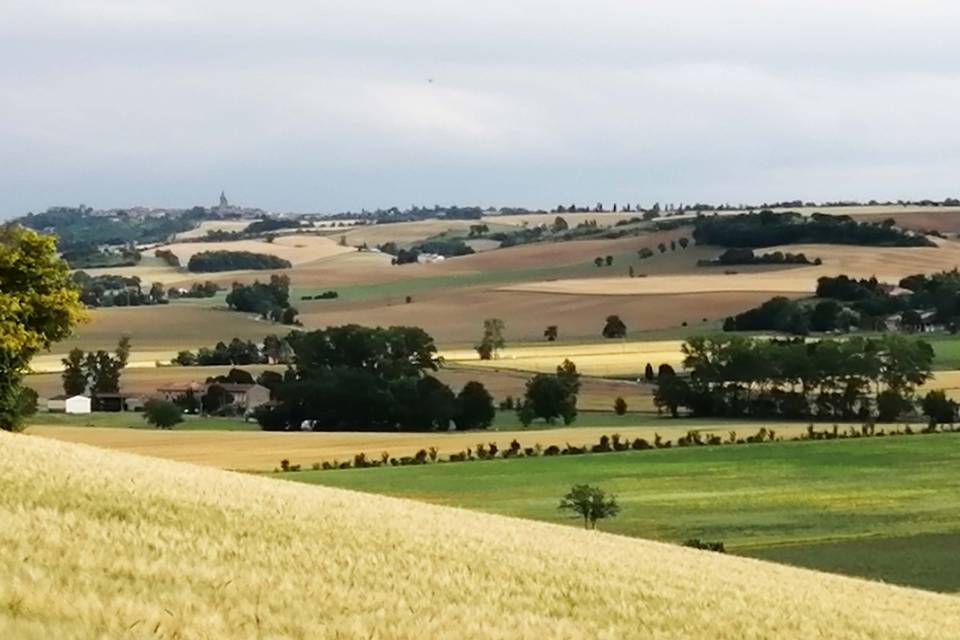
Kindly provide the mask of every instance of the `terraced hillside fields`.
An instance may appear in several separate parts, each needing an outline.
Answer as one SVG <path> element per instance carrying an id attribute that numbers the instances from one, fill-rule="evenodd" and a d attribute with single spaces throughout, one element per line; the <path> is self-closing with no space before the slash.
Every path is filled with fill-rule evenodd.
<path id="1" fill-rule="evenodd" d="M 328 638 L 615 638 L 816 639 L 821 638 L 946 640 L 960 627 L 960 599 L 941 595 L 577 529 L 224 472 L 4 433 L 0 437 L 0 516 L 4 525 L 0 537 L 0 636 L 7 638 L 199 637 Z"/>

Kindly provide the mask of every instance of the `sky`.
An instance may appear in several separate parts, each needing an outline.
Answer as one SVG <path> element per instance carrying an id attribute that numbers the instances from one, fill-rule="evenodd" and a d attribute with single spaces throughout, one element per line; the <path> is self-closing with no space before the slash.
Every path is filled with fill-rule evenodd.
<path id="1" fill-rule="evenodd" d="M 0 218 L 58 205 L 183 207 L 215 204 L 222 188 L 233 203 L 278 211 L 324 212 L 439 204 L 550 207 L 560 203 L 747 202 L 790 200 L 941 198 L 960 195 L 960 3 L 922 0 L 671 0 L 482 0 L 272 0 L 0 0 Z"/>

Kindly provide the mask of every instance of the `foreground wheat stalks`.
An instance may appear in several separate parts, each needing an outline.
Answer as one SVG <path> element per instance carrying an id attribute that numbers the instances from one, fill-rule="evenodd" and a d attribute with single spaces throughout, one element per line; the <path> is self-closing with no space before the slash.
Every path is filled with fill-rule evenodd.
<path id="1" fill-rule="evenodd" d="M 114 637 L 213 638 L 792 638 L 954 639 L 960 626 L 960 598 L 895 587 L 577 529 L 248 476 L 21 435 L 0 435 L 0 638 L 93 638 Z"/>

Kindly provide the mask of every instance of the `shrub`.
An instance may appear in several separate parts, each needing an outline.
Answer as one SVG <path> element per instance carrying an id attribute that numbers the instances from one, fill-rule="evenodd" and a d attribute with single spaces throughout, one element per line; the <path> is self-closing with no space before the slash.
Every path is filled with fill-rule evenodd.
<path id="1" fill-rule="evenodd" d="M 725 553 L 724 543 L 719 541 L 715 542 L 703 541 L 698 538 L 695 538 L 684 541 L 683 546 L 697 549 L 723 553 Z"/>
<path id="2" fill-rule="evenodd" d="M 627 411 L 628 407 L 626 401 L 621 397 L 617 397 L 614 403 L 614 410 L 617 415 L 624 415 Z"/>

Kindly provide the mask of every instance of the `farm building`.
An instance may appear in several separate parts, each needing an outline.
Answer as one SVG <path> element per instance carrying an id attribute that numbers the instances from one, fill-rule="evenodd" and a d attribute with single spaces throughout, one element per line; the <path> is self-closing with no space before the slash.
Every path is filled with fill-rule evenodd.
<path id="1" fill-rule="evenodd" d="M 68 397 L 63 395 L 58 395 L 47 400 L 47 410 L 50 412 L 63 412 L 69 414 L 87 414 L 91 413 L 91 398 L 83 395 L 77 395 Z"/>
<path id="2" fill-rule="evenodd" d="M 157 389 L 158 394 L 169 400 L 174 401 L 178 398 L 191 393 L 198 399 L 207 394 L 211 387 L 217 386 L 221 388 L 231 396 L 231 404 L 248 412 L 270 401 L 270 393 L 268 389 L 258 384 L 228 383 L 205 383 L 191 382 L 183 384 L 168 385 Z"/>

